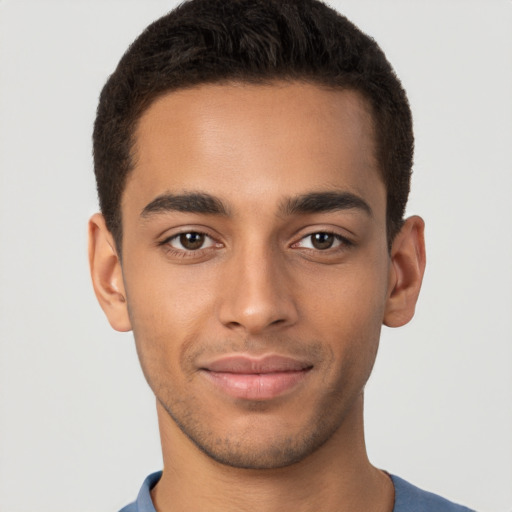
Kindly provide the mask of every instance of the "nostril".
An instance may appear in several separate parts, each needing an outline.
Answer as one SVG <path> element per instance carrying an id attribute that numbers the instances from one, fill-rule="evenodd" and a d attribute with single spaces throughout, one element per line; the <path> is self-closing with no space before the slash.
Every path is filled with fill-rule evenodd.
<path id="1" fill-rule="evenodd" d="M 238 328 L 242 327 L 242 324 L 238 322 L 232 321 L 233 322 L 229 322 L 226 324 L 228 328 Z"/>

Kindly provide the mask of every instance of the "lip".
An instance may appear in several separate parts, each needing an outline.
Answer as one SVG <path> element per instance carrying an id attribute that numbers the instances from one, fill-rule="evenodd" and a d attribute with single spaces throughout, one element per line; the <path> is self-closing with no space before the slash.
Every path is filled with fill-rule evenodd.
<path id="1" fill-rule="evenodd" d="M 261 357 L 254 357 L 246 355 L 228 355 L 204 364 L 200 369 L 201 373 L 220 391 L 235 398 L 260 401 L 269 400 L 290 392 L 304 380 L 312 367 L 310 363 L 285 356 L 275 355 L 268 355 Z"/>

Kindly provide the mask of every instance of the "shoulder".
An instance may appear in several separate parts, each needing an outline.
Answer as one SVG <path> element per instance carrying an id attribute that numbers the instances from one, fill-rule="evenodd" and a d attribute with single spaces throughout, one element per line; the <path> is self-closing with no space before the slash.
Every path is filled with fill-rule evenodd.
<path id="1" fill-rule="evenodd" d="M 131 504 L 127 505 L 120 510 L 119 512 L 138 512 L 137 506 L 136 502 L 132 502 Z"/>
<path id="2" fill-rule="evenodd" d="M 434 511 L 439 512 L 475 512 L 470 509 L 461 505 L 456 504 L 435 494 L 422 490 L 415 486 L 398 477 L 391 475 L 392 480 L 395 488 L 395 503 L 393 512 L 430 512 Z"/>
<path id="3" fill-rule="evenodd" d="M 138 495 L 136 501 L 122 508 L 119 512 L 156 512 L 152 502 L 151 497 L 150 491 L 156 484 L 159 480 L 163 472 L 159 471 L 152 474 L 147 477 L 143 483 Z"/>

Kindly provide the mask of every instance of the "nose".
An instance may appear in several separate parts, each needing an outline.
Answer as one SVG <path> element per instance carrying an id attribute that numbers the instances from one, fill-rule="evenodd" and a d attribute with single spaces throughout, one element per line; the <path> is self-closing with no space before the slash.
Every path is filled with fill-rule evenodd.
<path id="1" fill-rule="evenodd" d="M 267 247 L 260 250 L 246 250 L 232 256 L 226 266 L 223 278 L 219 319 L 223 325 L 233 330 L 240 330 L 247 334 L 256 335 L 272 329 L 284 328 L 295 324 L 298 318 L 298 309 L 293 299 L 293 281 L 289 279 L 284 259 L 271 248 Z"/>

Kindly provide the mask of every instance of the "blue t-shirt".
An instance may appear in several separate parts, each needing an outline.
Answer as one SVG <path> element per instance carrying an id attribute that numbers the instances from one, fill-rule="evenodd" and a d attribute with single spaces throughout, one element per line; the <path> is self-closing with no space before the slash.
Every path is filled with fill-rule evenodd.
<path id="1" fill-rule="evenodd" d="M 429 492 L 424 491 L 416 487 L 402 479 L 390 474 L 395 490 L 395 500 L 393 512 L 475 512 L 468 508 L 455 504 L 441 497 Z M 135 502 L 132 503 L 123 508 L 120 512 L 156 512 L 151 499 L 150 491 L 156 484 L 161 477 L 162 471 L 149 475 L 144 482 Z"/>

